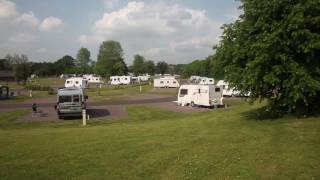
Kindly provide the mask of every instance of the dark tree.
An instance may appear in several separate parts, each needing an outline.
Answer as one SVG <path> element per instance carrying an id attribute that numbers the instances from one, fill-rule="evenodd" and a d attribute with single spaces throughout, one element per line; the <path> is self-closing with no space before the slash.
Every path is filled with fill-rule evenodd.
<path id="1" fill-rule="evenodd" d="M 162 75 L 166 73 L 168 73 L 169 69 L 169 67 L 167 63 L 163 61 L 161 61 L 157 63 L 156 69 L 157 73 L 162 74 Z"/>

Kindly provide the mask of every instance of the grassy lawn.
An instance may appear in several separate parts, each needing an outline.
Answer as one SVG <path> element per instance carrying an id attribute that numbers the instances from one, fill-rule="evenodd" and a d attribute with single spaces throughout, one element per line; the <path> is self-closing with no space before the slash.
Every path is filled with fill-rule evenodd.
<path id="1" fill-rule="evenodd" d="M 1 179 L 142 179 L 298 179 L 320 179 L 320 118 L 314 118 L 298 119 L 290 116 L 277 120 L 256 120 L 256 110 L 263 105 L 251 105 L 237 100 L 231 108 L 215 110 L 205 113 L 181 114 L 143 106 L 127 106 L 129 117 L 121 119 L 91 121 L 87 127 L 82 127 L 79 121 L 66 121 L 59 123 L 18 123 L 13 120 L 26 112 L 22 110 L 0 114 L 0 175 Z"/>

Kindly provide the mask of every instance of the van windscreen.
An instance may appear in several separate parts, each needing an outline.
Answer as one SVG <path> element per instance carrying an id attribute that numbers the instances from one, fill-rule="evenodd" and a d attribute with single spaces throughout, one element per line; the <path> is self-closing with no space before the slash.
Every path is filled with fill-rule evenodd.
<path id="1" fill-rule="evenodd" d="M 72 102 L 72 100 L 71 96 L 59 96 L 59 103 L 70 102 Z"/>

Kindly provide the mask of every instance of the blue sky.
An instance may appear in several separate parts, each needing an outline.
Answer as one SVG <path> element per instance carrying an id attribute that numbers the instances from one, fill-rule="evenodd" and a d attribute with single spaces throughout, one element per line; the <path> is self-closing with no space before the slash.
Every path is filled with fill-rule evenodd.
<path id="1" fill-rule="evenodd" d="M 54 61 L 67 54 L 75 57 L 78 49 L 86 46 L 91 52 L 93 61 L 95 60 L 100 43 L 105 40 L 115 40 L 120 42 L 124 50 L 126 63 L 131 64 L 134 53 L 156 61 L 164 60 L 170 63 L 188 63 L 195 59 L 202 59 L 212 53 L 211 47 L 218 42 L 221 31 L 221 24 L 233 22 L 239 14 L 239 2 L 232 0 L 172 0 L 162 1 L 158 0 L 140 1 L 116 0 L 38 0 L 18 0 L 14 1 L 0 0 L 0 45 L 0 57 L 4 57 L 8 53 L 24 53 L 33 61 Z"/>

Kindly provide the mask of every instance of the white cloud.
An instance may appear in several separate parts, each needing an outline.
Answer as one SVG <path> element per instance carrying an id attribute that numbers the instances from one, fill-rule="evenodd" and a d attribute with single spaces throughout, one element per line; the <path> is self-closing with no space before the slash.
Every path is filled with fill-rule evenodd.
<path id="1" fill-rule="evenodd" d="M 208 17 L 204 11 L 187 8 L 176 4 L 160 3 L 152 4 L 141 2 L 129 2 L 126 6 L 119 10 L 104 14 L 101 19 L 98 19 L 95 23 L 91 34 L 87 35 L 81 35 L 77 40 L 84 45 L 96 44 L 109 39 L 120 41 L 128 59 L 132 59 L 132 56 L 137 53 L 141 53 L 151 59 L 158 60 L 166 60 L 170 62 L 189 61 L 195 58 L 203 58 L 212 53 L 212 45 L 218 42 L 218 38 L 221 33 L 221 28 L 222 23 L 214 21 Z"/>
<path id="2" fill-rule="evenodd" d="M 18 43 L 28 43 L 33 41 L 37 39 L 38 37 L 36 35 L 28 33 L 17 33 L 19 34 L 15 34 L 9 38 L 9 42 Z"/>
<path id="3" fill-rule="evenodd" d="M 6 0 L 0 0 L 0 21 L 1 21 L 9 20 L 17 16 L 18 14 L 17 10 L 16 9 L 16 4 L 10 1 Z"/>
<path id="4" fill-rule="evenodd" d="M 40 30 L 45 31 L 51 31 L 57 29 L 63 25 L 63 21 L 61 19 L 54 17 L 47 17 L 49 18 L 45 18 L 40 25 Z"/>
<path id="5" fill-rule="evenodd" d="M 23 23 L 32 27 L 37 27 L 39 24 L 39 20 L 38 18 L 34 16 L 33 12 L 29 11 L 31 12 L 21 14 L 21 15 L 14 20 L 15 23 Z"/>

